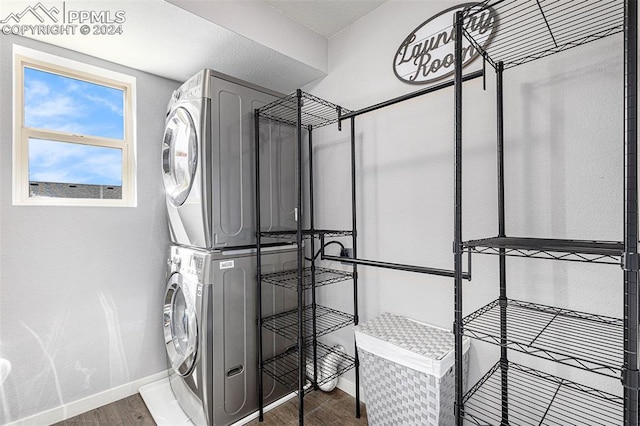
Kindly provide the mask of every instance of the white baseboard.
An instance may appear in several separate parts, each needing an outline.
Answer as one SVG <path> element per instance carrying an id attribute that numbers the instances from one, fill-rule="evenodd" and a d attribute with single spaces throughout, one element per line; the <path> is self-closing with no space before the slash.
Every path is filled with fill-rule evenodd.
<path id="1" fill-rule="evenodd" d="M 264 414 L 292 399 L 297 396 L 295 392 L 291 392 L 293 393 L 288 394 L 272 403 L 264 407 Z M 258 418 L 259 414 L 258 410 L 235 423 L 230 426 L 241 426 L 246 424 Z"/>
<path id="2" fill-rule="evenodd" d="M 167 370 L 146 377 L 81 399 L 80 399 L 58 407 L 24 418 L 5 425 L 8 426 L 39 426 L 45 424 L 50 424 L 62 421 L 83 413 L 100 407 L 135 394 L 141 386 L 161 379 L 168 376 Z"/>
<path id="3" fill-rule="evenodd" d="M 356 390 L 355 383 L 342 377 L 340 377 L 337 384 L 337 388 L 338 388 L 355 398 L 355 393 L 356 395 L 355 388 Z M 361 402 L 365 403 L 362 388 L 360 388 L 360 398 Z"/>

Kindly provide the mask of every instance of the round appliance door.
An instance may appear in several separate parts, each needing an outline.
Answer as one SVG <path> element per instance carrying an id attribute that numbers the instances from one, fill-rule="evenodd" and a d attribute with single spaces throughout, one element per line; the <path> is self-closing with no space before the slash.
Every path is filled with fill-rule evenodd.
<path id="1" fill-rule="evenodd" d="M 166 124 L 162 150 L 162 157 L 163 179 L 167 197 L 175 207 L 182 205 L 188 196 L 194 181 L 197 164 L 197 132 L 191 116 L 186 109 L 179 107 L 170 114 Z"/>
<path id="2" fill-rule="evenodd" d="M 184 285 L 182 275 L 174 273 L 170 278 L 166 288 L 164 307 L 164 328 L 165 344 L 169 360 L 174 370 L 182 376 L 188 376 L 193 369 L 197 355 L 198 345 L 198 325 L 192 296 Z"/>

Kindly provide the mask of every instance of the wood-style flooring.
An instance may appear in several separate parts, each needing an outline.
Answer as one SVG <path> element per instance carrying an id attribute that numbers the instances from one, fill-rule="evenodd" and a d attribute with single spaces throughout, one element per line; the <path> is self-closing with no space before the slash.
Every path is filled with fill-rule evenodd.
<path id="1" fill-rule="evenodd" d="M 366 414 L 363 403 L 361 419 L 355 419 L 355 399 L 338 388 L 328 393 L 319 391 L 313 392 L 305 396 L 305 425 L 312 426 L 348 426 L 367 425 Z M 57 426 L 122 425 L 126 426 L 133 425 L 153 426 L 155 423 L 139 393 L 132 396 L 82 414 L 56 424 Z M 267 426 L 293 426 L 298 425 L 298 403 L 296 397 L 266 413 L 262 425 Z M 259 421 L 255 420 L 247 424 L 251 426 L 260 425 Z"/>
<path id="2" fill-rule="evenodd" d="M 310 392 L 304 399 L 305 425 L 312 426 L 350 426 L 367 425 L 366 414 L 364 404 L 361 404 L 361 418 L 357 419 L 355 416 L 355 399 L 351 396 L 341 390 L 336 388 L 331 392 L 326 393 L 321 391 Z M 270 426 L 296 426 L 299 424 L 298 419 L 298 397 L 292 399 L 272 410 L 264 414 L 264 421 L 261 425 Z M 257 419 L 247 424 L 249 426 L 256 426 L 260 425 Z"/>
<path id="3" fill-rule="evenodd" d="M 132 425 L 155 426 L 155 423 L 140 394 L 136 394 L 112 403 L 87 412 L 55 424 L 56 425 L 72 426 L 107 425 Z"/>

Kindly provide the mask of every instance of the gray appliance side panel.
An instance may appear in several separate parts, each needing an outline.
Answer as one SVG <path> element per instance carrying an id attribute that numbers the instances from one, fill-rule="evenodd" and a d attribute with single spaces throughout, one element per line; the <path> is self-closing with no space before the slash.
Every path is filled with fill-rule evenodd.
<path id="1" fill-rule="evenodd" d="M 212 78 L 210 83 L 211 105 L 211 158 L 213 229 L 213 244 L 215 248 L 248 246 L 255 244 L 255 141 L 254 137 L 255 127 L 253 111 L 274 100 L 273 96 L 253 89 L 223 80 Z M 265 184 L 260 187 L 266 189 L 261 198 L 261 208 L 266 225 L 262 229 L 277 227 L 281 229 L 295 229 L 293 210 L 295 203 L 295 149 L 295 132 L 273 132 L 269 128 L 263 135 L 261 130 L 261 157 L 261 181 Z"/>
<path id="2" fill-rule="evenodd" d="M 246 255 L 242 256 L 217 259 L 212 262 L 213 292 L 213 306 L 212 376 L 213 404 L 210 405 L 212 424 L 230 424 L 257 410 L 256 354 L 256 287 L 255 283 L 256 259 L 255 255 Z"/>
<path id="3" fill-rule="evenodd" d="M 209 387 L 213 390 L 213 404 L 210 404 L 210 415 L 215 424 L 227 424 L 236 421 L 258 409 L 257 398 L 257 333 L 257 301 L 256 260 L 255 253 L 212 260 L 213 293 L 212 300 L 213 305 L 212 320 L 213 340 L 209 346 L 212 356 L 212 381 Z M 270 307 L 278 312 L 296 307 L 296 292 L 280 288 L 263 296 L 263 307 Z M 296 250 L 286 251 L 269 253 L 262 256 L 262 266 L 268 270 L 279 271 L 296 266 Z M 265 357 L 282 352 L 293 343 L 284 339 L 265 332 L 263 339 Z M 287 391 L 284 387 L 277 385 L 265 373 L 265 402 L 269 403 L 285 395 Z M 263 291 L 272 286 L 264 285 Z"/>
<path id="4" fill-rule="evenodd" d="M 203 75 L 206 83 L 203 88 L 203 96 L 211 97 L 210 92 L 211 92 L 209 84 L 213 79 L 225 80 L 238 85 L 271 95 L 277 98 L 285 97 L 285 95 L 279 92 L 254 84 L 211 69 L 204 69 L 195 76 Z"/>
<path id="5" fill-rule="evenodd" d="M 251 109 L 252 99 L 263 99 L 265 104 L 274 98 L 260 92 L 223 80 L 212 78 L 210 92 L 212 99 L 212 161 L 213 183 L 212 187 L 214 220 L 213 238 L 215 248 L 247 246 L 255 244 L 254 206 L 253 115 Z"/>
<path id="6" fill-rule="evenodd" d="M 248 257 L 241 259 L 237 259 L 238 265 L 234 268 L 224 271 L 222 280 L 223 290 L 223 311 L 224 389 L 224 412 L 229 415 L 233 415 L 248 406 L 252 406 L 255 401 L 252 390 L 256 387 L 249 372 L 249 365 L 256 356 L 256 349 L 255 340 L 251 336 L 251 324 L 256 312 L 255 286 L 251 282 L 252 273 L 255 274 L 255 264 L 254 259 Z"/>
<path id="7" fill-rule="evenodd" d="M 261 167 L 260 171 L 261 193 L 261 231 L 295 230 L 297 226 L 294 213 L 297 201 L 296 184 L 297 180 L 296 171 L 296 163 L 297 141 L 295 128 L 281 123 L 266 119 L 260 119 L 260 161 Z"/>

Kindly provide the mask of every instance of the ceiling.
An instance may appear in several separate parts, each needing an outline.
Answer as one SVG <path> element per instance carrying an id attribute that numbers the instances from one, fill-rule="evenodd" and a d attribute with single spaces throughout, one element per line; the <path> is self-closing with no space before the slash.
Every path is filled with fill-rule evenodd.
<path id="1" fill-rule="evenodd" d="M 362 17 L 383 4 L 387 0 L 263 0 L 268 4 L 282 13 L 292 20 L 328 38 L 332 37 Z"/>
<path id="2" fill-rule="evenodd" d="M 115 36 L 94 34 L 80 35 L 72 33 L 53 35 L 24 32 L 23 36 L 178 81 L 185 81 L 203 68 L 210 68 L 246 81 L 284 93 L 288 93 L 328 74 L 328 39 L 382 4 L 381 0 L 93 0 L 47 0 L 47 4 L 63 13 L 71 11 L 91 10 L 111 16 L 120 11 L 127 18 L 121 25 L 123 33 Z M 33 0 L 0 0 L 0 18 L 19 13 L 33 6 Z M 32 15 L 25 15 L 20 24 L 40 24 Z"/>

